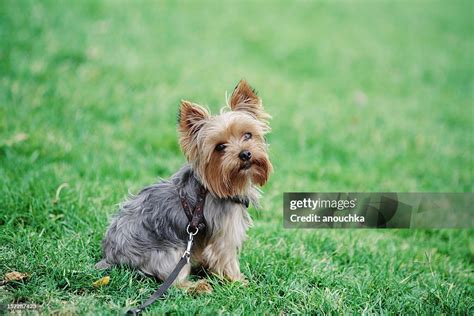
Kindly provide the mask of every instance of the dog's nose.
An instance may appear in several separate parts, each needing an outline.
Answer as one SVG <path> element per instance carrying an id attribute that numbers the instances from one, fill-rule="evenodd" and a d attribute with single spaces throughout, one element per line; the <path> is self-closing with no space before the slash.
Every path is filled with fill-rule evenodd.
<path id="1" fill-rule="evenodd" d="M 251 159 L 251 155 L 252 156 L 250 151 L 245 150 L 245 151 L 240 152 L 239 157 L 242 161 L 247 161 Z"/>

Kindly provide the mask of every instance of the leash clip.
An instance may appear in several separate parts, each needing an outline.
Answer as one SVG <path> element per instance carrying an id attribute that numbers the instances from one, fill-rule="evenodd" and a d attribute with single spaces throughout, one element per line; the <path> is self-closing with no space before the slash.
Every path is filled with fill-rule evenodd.
<path id="1" fill-rule="evenodd" d="M 194 236 L 199 232 L 199 227 L 198 229 L 197 227 L 195 232 L 190 232 L 190 225 L 188 225 L 186 229 L 187 232 L 189 236 L 188 238 L 187 245 L 185 252 L 183 254 L 182 258 L 186 258 L 188 263 L 189 263 L 190 259 L 192 243 L 193 243 Z"/>
<path id="2" fill-rule="evenodd" d="M 194 228 L 196 229 L 195 232 L 190 232 L 189 228 L 190 230 L 190 227 L 191 229 L 190 224 L 188 224 L 186 230 L 190 237 L 191 238 L 196 235 L 199 231 L 199 229 L 198 227 Z"/>

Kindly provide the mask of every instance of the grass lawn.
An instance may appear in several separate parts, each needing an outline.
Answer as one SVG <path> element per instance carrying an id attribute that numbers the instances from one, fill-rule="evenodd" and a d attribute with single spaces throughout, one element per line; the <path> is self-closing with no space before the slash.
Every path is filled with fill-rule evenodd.
<path id="1" fill-rule="evenodd" d="M 241 255 L 241 268 L 250 281 L 247 287 L 212 280 L 214 293 L 195 297 L 173 288 L 165 300 L 155 303 L 148 313 L 176 312 L 186 314 L 375 313 L 474 314 L 473 276 L 474 230 L 284 230 L 282 220 L 282 194 L 286 191 L 409 191 L 473 192 L 474 115 L 473 106 L 474 7 L 472 1 L 358 2 L 209 2 L 205 5 L 189 1 L 177 3 L 117 1 L 0 1 L 0 277 L 11 270 L 30 273 L 29 279 L 0 286 L 0 303 L 27 302 L 41 304 L 44 312 L 117 314 L 147 298 L 159 284 L 123 267 L 104 272 L 92 268 L 101 256 L 100 241 L 117 204 L 130 192 L 173 174 L 185 161 L 177 142 L 176 115 L 181 98 L 208 105 L 215 113 L 225 102 L 225 91 L 230 93 L 239 79 L 245 78 L 258 90 L 268 111 L 273 115 L 270 152 L 275 171 L 264 191 L 261 210 L 250 210 L 255 222 Z M 94 288 L 91 283 L 108 274 L 111 278 L 108 286 Z"/>

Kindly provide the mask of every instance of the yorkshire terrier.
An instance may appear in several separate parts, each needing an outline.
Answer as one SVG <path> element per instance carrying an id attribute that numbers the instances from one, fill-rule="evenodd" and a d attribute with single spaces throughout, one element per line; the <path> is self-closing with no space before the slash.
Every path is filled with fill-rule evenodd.
<path id="1" fill-rule="evenodd" d="M 149 186 L 120 205 L 118 214 L 113 218 L 102 243 L 104 258 L 96 264 L 96 268 L 103 269 L 116 265 L 125 265 L 136 269 L 146 275 L 165 280 L 173 270 L 186 249 L 188 217 L 183 210 L 179 190 L 183 191 L 191 205 L 195 205 L 200 187 L 208 190 L 204 203 L 204 214 L 206 229 L 197 235 L 191 253 L 192 264 L 231 281 L 246 281 L 240 270 L 238 255 L 246 235 L 247 229 L 253 224 L 247 209 L 250 201 L 257 208 L 260 191 L 256 186 L 263 186 L 267 181 L 272 170 L 272 165 L 269 159 L 265 134 L 270 130 L 268 122 L 269 116 L 264 110 L 261 100 L 245 80 L 241 80 L 234 90 L 228 102 L 228 106 L 221 109 L 220 114 L 213 116 L 202 106 L 186 101 L 181 102 L 178 124 L 180 146 L 188 161 L 182 168 L 169 179 Z M 203 281 L 193 283 L 187 280 L 191 270 L 190 265 L 186 265 L 177 277 L 175 285 L 190 289 L 200 289 L 206 292 L 212 289 L 208 283 Z"/>

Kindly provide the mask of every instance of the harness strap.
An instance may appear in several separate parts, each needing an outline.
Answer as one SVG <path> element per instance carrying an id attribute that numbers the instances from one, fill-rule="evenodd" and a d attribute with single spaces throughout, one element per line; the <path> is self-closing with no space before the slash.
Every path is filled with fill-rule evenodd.
<path id="1" fill-rule="evenodd" d="M 229 199 L 233 202 L 239 204 L 241 204 L 247 208 L 249 207 L 250 201 L 248 197 L 235 196 L 230 198 Z"/>
<path id="2" fill-rule="evenodd" d="M 199 229 L 200 230 L 204 230 L 205 226 L 204 213 L 204 205 L 206 196 L 208 191 L 207 190 L 204 186 L 201 186 L 197 197 L 197 201 L 192 216 L 193 214 L 192 219 L 190 223 L 190 228 L 194 229 L 195 230 Z"/>
<path id="3" fill-rule="evenodd" d="M 179 197 L 184 211 L 187 217 L 189 222 L 189 226 L 192 231 L 203 230 L 205 229 L 204 210 L 204 205 L 206 196 L 208 191 L 205 187 L 201 185 L 199 191 L 197 195 L 196 204 L 193 211 L 191 212 L 187 198 L 186 193 L 180 188 L 178 188 Z"/>
<path id="4" fill-rule="evenodd" d="M 182 189 L 178 189 L 178 191 L 181 203 L 182 206 L 186 216 L 187 216 L 189 222 L 191 222 L 193 216 L 188 203 L 186 195 Z"/>

